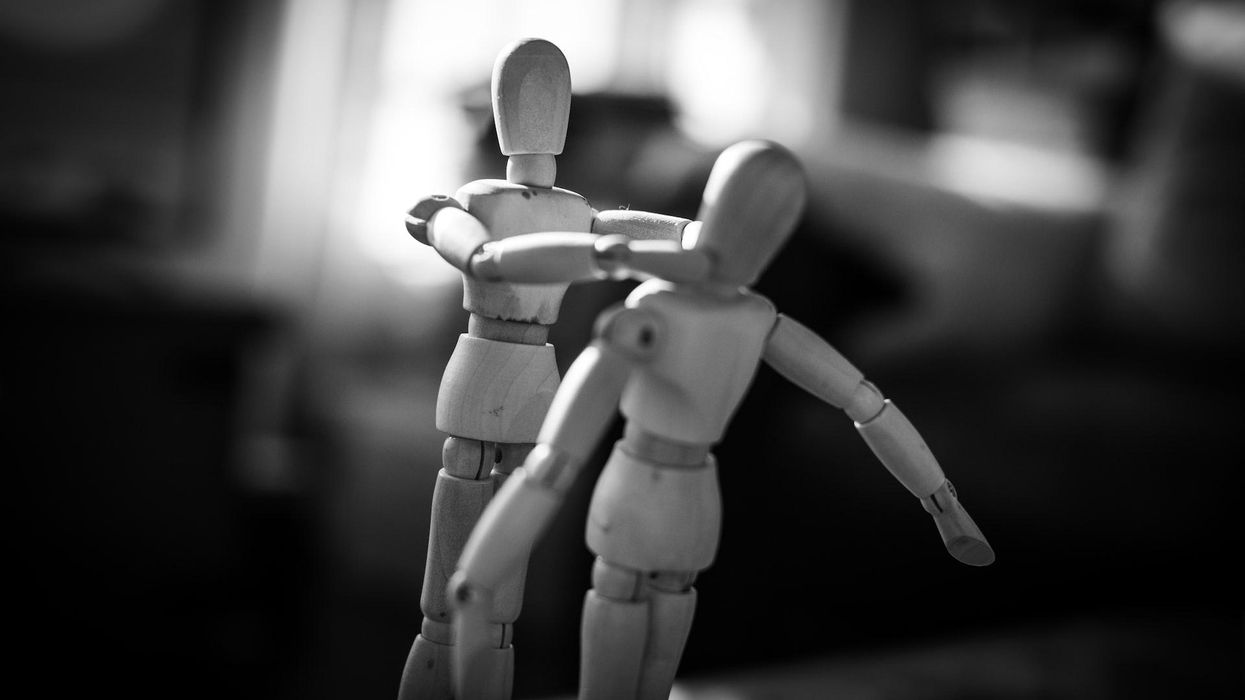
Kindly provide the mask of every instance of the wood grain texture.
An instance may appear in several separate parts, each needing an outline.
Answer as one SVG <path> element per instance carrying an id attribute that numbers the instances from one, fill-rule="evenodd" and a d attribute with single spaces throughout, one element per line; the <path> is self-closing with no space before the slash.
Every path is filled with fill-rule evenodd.
<path id="1" fill-rule="evenodd" d="M 492 483 L 488 480 L 463 479 L 451 476 L 443 470 L 438 475 L 433 495 L 428 551 L 420 603 L 421 608 L 427 618 L 437 622 L 449 624 L 451 612 L 445 597 L 445 590 L 473 525 L 485 508 L 492 496 Z"/>
<path id="2" fill-rule="evenodd" d="M 453 691 L 451 647 L 446 644 L 437 643 L 428 639 L 421 634 L 415 639 L 407 659 L 401 678 L 398 694 L 398 700 L 421 700 L 427 698 L 435 700 L 450 700 L 453 696 Z"/>
<path id="3" fill-rule="evenodd" d="M 495 593 L 499 585 L 508 579 L 519 565 L 526 560 L 527 554 L 560 504 L 561 495 L 537 483 L 527 475 L 526 470 L 521 469 L 515 471 L 507 480 L 479 526 L 468 540 L 457 563 L 460 569 L 471 584 Z M 491 527 L 496 523 L 506 523 L 504 528 Z"/>
<path id="4" fill-rule="evenodd" d="M 918 498 L 925 498 L 941 486 L 946 479 L 943 471 L 920 435 L 900 410 L 887 400 L 881 413 L 866 423 L 855 423 L 858 431 L 877 457 L 899 482 Z"/>
<path id="5" fill-rule="evenodd" d="M 842 409 L 851 404 L 856 389 L 864 378 L 862 373 L 827 342 L 812 331 L 792 318 L 779 314 L 765 349 L 764 360 L 781 375 L 793 383 L 834 407 Z"/>
<path id="6" fill-rule="evenodd" d="M 628 242 L 626 257 L 618 262 L 628 269 L 631 277 L 640 279 L 655 278 L 676 283 L 692 283 L 701 282 L 709 278 L 713 267 L 713 261 L 705 251 L 683 249 L 676 241 L 650 240 L 641 240 Z"/>
<path id="7" fill-rule="evenodd" d="M 490 281 L 502 280 L 527 284 L 545 284 L 602 278 L 603 274 L 597 263 L 596 243 L 599 237 L 589 233 L 565 232 L 538 232 L 489 243 L 472 262 L 471 269 L 476 275 Z"/>
<path id="8" fill-rule="evenodd" d="M 520 234 L 548 231 L 588 232 L 592 224 L 592 209 L 581 195 L 558 188 L 531 188 L 500 180 L 481 180 L 467 184 L 458 190 L 454 198 L 487 228 L 491 240 L 501 240 Z M 567 284 L 520 284 L 480 280 L 464 275 L 464 308 L 481 316 L 549 325 L 555 322 Z"/>
<path id="9" fill-rule="evenodd" d="M 559 383 L 553 346 L 501 342 L 462 334 L 442 378 L 436 408 L 436 428 L 446 433 L 490 442 L 511 443 L 534 443 Z"/>
<path id="10" fill-rule="evenodd" d="M 721 283 L 747 286 L 755 281 L 787 239 L 801 215 L 806 194 L 802 170 L 794 157 L 777 144 L 763 141 L 747 141 L 728 147 L 716 160 L 706 187 L 697 219 L 702 222 L 695 241 L 685 240 L 686 246 L 712 251 L 717 259 L 713 278 Z"/>
<path id="11" fill-rule="evenodd" d="M 706 444 L 718 442 L 753 378 L 776 315 L 772 305 L 762 297 L 748 293 L 724 297 L 690 291 L 654 279 L 639 286 L 625 301 L 628 308 L 644 311 L 663 319 L 655 340 L 655 355 L 625 388 L 621 402 L 622 413 L 643 430 L 681 443 Z"/>
<path id="12" fill-rule="evenodd" d="M 534 154 L 519 154 L 511 155 L 507 162 L 506 179 L 510 182 L 527 186 L 541 188 L 552 188 L 556 180 L 557 166 L 555 157 L 551 154 L 536 153 Z"/>
<path id="13" fill-rule="evenodd" d="M 595 343 L 584 350 L 568 369 L 563 385 L 554 399 L 538 436 L 538 442 L 552 447 L 577 462 L 584 460 L 592 453 L 616 413 L 620 394 L 632 368 L 625 357 Z"/>
<path id="14" fill-rule="evenodd" d="M 550 327 L 532 323 L 507 321 L 480 316 L 476 314 L 470 314 L 468 324 L 468 335 L 480 338 L 505 342 L 535 345 L 544 345 L 547 341 Z"/>
<path id="15" fill-rule="evenodd" d="M 570 70 L 564 55 L 553 43 L 539 39 L 524 39 L 513 44 L 501 52 L 495 64 L 492 77 L 493 109 L 501 152 L 506 155 L 523 154 L 558 154 L 562 152 L 567 128 L 571 95 Z"/>
<path id="16" fill-rule="evenodd" d="M 433 498 L 429 544 L 420 604 L 426 619 L 443 624 L 451 623 L 451 610 L 446 594 L 449 581 L 456 568 L 473 528 L 493 495 L 493 481 L 489 478 L 477 481 L 452 477 L 442 471 L 438 476 Z M 498 624 L 515 622 L 521 607 L 525 561 L 518 564 L 494 585 L 493 603 L 488 613 L 488 620 Z"/>
<path id="17" fill-rule="evenodd" d="M 688 219 L 661 214 L 622 209 L 598 211 L 592 225 L 592 232 L 602 235 L 623 235 L 634 240 L 662 240 L 681 241 L 684 228 L 690 223 Z"/>
<path id="18" fill-rule="evenodd" d="M 700 466 L 661 466 L 635 458 L 616 446 L 597 482 L 591 502 L 586 530 L 586 540 L 590 550 L 612 564 L 643 571 L 699 571 L 709 566 L 715 557 L 721 526 L 721 502 L 716 463 L 710 455 Z"/>
<path id="19" fill-rule="evenodd" d="M 463 271 L 467 270 L 472 256 L 479 248 L 492 239 L 490 232 L 484 224 L 466 211 L 453 207 L 444 207 L 433 213 L 427 223 L 426 233 L 429 244 L 447 261 L 457 269 Z"/>

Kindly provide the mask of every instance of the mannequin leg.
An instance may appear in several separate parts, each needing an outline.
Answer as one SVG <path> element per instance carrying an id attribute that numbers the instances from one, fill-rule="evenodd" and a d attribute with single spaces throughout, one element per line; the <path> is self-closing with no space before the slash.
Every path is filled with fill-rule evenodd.
<path id="1" fill-rule="evenodd" d="M 652 698 L 663 700 L 668 697 L 690 628 L 695 604 L 695 593 L 691 586 L 695 572 L 643 572 L 619 566 L 598 558 L 593 568 L 593 588 L 585 599 L 581 648 L 580 700 Z"/>
<path id="2" fill-rule="evenodd" d="M 445 700 L 452 698 L 450 612 L 446 597 L 447 586 L 468 536 L 502 480 L 525 459 L 532 446 L 528 444 L 495 444 L 450 436 L 443 447 L 443 469 L 439 472 L 433 498 L 427 562 L 420 604 L 425 619 L 409 653 L 398 694 L 400 700 L 424 699 Z M 512 626 L 520 611 L 526 567 L 497 590 L 491 619 L 497 644 L 487 660 L 481 660 L 490 670 L 481 676 L 480 697 L 509 698 L 514 664 L 511 642 Z"/>

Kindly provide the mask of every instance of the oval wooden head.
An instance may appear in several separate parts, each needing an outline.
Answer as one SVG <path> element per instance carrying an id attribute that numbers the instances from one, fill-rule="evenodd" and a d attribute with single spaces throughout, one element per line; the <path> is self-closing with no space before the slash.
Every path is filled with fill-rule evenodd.
<path id="1" fill-rule="evenodd" d="M 724 150 L 715 163 L 705 190 L 698 218 L 703 222 L 695 241 L 684 241 L 691 247 L 712 251 L 715 261 L 711 279 L 718 282 L 742 285 L 751 285 L 786 241 L 802 213 L 806 190 L 802 169 L 793 155 L 783 147 L 771 142 L 758 140 L 738 143 Z"/>
<path id="2" fill-rule="evenodd" d="M 540 39 L 523 39 L 509 46 L 500 53 L 494 67 L 492 82 L 493 109 L 501 152 L 507 156 L 521 154 L 558 154 L 562 152 L 567 128 L 571 91 L 569 66 L 562 52 L 553 43 Z"/>

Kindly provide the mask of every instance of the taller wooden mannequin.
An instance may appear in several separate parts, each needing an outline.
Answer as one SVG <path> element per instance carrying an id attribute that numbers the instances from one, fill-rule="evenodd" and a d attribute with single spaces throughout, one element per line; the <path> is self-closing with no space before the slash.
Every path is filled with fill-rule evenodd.
<path id="1" fill-rule="evenodd" d="M 443 375 L 436 408 L 436 428 L 449 435 L 443 446 L 443 464 L 434 490 L 426 568 L 420 602 L 424 620 L 407 659 L 399 691 L 399 698 L 451 698 L 450 653 L 453 641 L 444 591 L 468 535 L 496 489 L 531 450 L 559 382 L 553 347 L 545 342 L 570 280 L 603 276 L 596 271 L 582 275 L 562 269 L 551 284 L 516 284 L 464 275 L 464 306 L 470 313 L 467 333 L 462 335 Z M 581 195 L 555 186 L 556 160 L 565 140 L 571 94 L 569 70 L 561 50 L 547 41 L 527 38 L 508 47 L 498 56 L 492 78 L 493 108 L 501 152 L 509 157 L 506 180 L 483 179 L 463 185 L 453 197 L 433 196 L 421 200 L 406 217 L 407 229 L 416 239 L 435 248 L 448 261 L 463 270 L 485 243 L 529 232 L 550 230 L 598 233 L 677 241 L 689 220 L 637 211 L 595 211 Z M 488 617 L 489 650 L 479 657 L 480 697 L 504 698 L 510 695 L 513 664 L 512 629 L 521 607 L 525 562 L 500 581 Z"/>
<path id="2" fill-rule="evenodd" d="M 641 245 L 570 234 L 535 234 L 486 245 L 469 266 L 475 273 L 515 280 L 544 280 L 565 265 L 546 265 L 541 261 L 570 259 L 582 248 L 618 248 L 608 257 L 616 272 L 641 260 L 647 273 L 665 269 L 667 279 L 651 279 L 634 290 L 623 307 L 601 316 L 596 339 L 572 365 L 553 402 L 535 448 L 486 511 L 467 544 L 448 595 L 457 609 L 456 679 L 464 697 L 476 697 L 477 668 L 487 667 L 485 614 L 557 508 L 582 465 L 619 408 L 628 424 L 596 484 L 586 527 L 587 545 L 597 556 L 583 614 L 580 698 L 667 698 L 691 627 L 696 598 L 693 580 L 715 558 L 721 519 L 716 462 L 709 451 L 721 438 L 762 360 L 793 382 L 846 413 L 880 461 L 930 512 L 951 555 L 968 565 L 989 565 L 995 556 L 916 430 L 890 401 L 833 347 L 747 289 L 788 237 L 803 204 L 804 186 L 799 166 L 787 151 L 767 142 L 748 142 L 728 148 L 713 166 L 698 222 L 687 227 L 683 248 L 666 246 L 664 253 L 630 256 Z M 777 465 L 759 465 L 761 483 L 781 489 Z M 669 258 L 663 265 L 651 264 L 654 255 Z"/>

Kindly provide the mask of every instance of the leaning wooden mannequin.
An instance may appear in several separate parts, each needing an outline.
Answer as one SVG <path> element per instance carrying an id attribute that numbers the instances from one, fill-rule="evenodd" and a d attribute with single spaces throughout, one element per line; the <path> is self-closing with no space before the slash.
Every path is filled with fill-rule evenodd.
<path id="1" fill-rule="evenodd" d="M 559 382 L 553 346 L 546 342 L 550 326 L 556 321 L 567 284 L 577 274 L 555 269 L 549 284 L 518 284 L 464 274 L 464 307 L 471 313 L 466 334 L 462 334 L 444 373 L 437 400 L 436 427 L 447 435 L 433 496 L 428 551 L 420 605 L 425 617 L 408 656 L 399 690 L 400 699 L 451 698 L 450 650 L 453 642 L 444 592 L 469 533 L 494 493 L 531 450 Z M 567 60 L 556 46 L 544 40 L 526 38 L 501 51 L 493 71 L 493 107 L 501 152 L 509 157 L 506 180 L 486 179 L 465 184 L 453 196 L 431 196 L 419 201 L 405 220 L 410 234 L 462 270 L 482 244 L 522 234 L 553 229 L 663 240 L 676 246 L 688 219 L 628 210 L 597 211 L 578 193 L 555 187 L 556 155 L 562 152 L 568 122 L 571 87 Z M 509 696 L 513 665 L 512 627 L 520 612 L 525 569 L 520 564 L 507 571 L 507 582 L 494 582 L 494 607 L 489 614 L 490 650 L 477 655 L 479 678 L 488 678 L 494 696 Z"/>
<path id="2" fill-rule="evenodd" d="M 681 245 L 578 233 L 537 233 L 484 245 L 469 261 L 468 271 L 481 278 L 533 283 L 597 275 L 653 277 L 639 286 L 621 307 L 600 317 L 594 342 L 574 361 L 553 401 L 535 447 L 489 505 L 467 543 L 447 595 L 455 614 L 455 681 L 461 698 L 477 698 L 490 693 L 478 684 L 489 646 L 488 613 L 500 587 L 523 562 L 618 408 L 628 423 L 597 483 L 588 516 L 586 542 L 597 557 L 583 611 L 580 698 L 668 698 L 697 604 L 693 581 L 714 559 L 719 535 L 720 507 L 716 462 L 710 453 L 743 397 L 762 359 L 798 386 L 846 412 L 877 457 L 933 517 L 947 549 L 958 560 L 977 567 L 990 564 L 995 556 L 916 430 L 890 401 L 835 349 L 799 323 L 778 313 L 768 300 L 748 290 L 784 242 L 799 217 L 805 193 L 801 169 L 789 152 L 769 142 L 745 142 L 728 148 L 713 167 L 697 222 L 687 225 Z"/>

